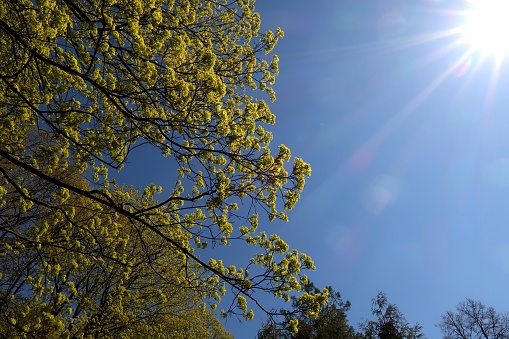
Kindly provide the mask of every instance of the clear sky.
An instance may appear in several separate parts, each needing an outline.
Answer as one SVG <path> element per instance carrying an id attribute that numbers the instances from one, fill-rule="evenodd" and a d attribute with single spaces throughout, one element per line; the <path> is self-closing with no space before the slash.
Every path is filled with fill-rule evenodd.
<path id="1" fill-rule="evenodd" d="M 380 290 L 387 292 L 390 302 L 395 303 L 411 322 L 419 322 L 428 338 L 440 338 L 440 333 L 436 326 L 442 314 L 467 297 L 478 299 L 500 311 L 507 311 L 509 276 L 509 62 L 485 47 L 472 51 L 472 45 L 464 41 L 464 26 L 472 20 L 474 5 L 462 0 L 343 0 L 339 1 L 261 0 L 256 3 L 265 28 L 281 27 L 286 34 L 275 49 L 280 58 L 280 74 L 276 83 L 277 99 L 272 108 L 278 119 L 274 131 L 274 144 L 284 143 L 292 149 L 293 155 L 301 157 L 312 164 L 313 172 L 302 198 L 287 224 L 276 225 L 276 231 L 285 235 L 291 245 L 313 256 L 318 270 L 310 276 L 319 286 L 331 285 L 353 304 L 349 319 L 353 325 L 370 315 L 370 300 Z M 256 336 L 250 325 L 238 326 L 232 320 L 228 324 L 239 338 Z"/>
<path id="2" fill-rule="evenodd" d="M 507 311 L 509 278 L 509 94 L 509 57 L 504 59 L 502 52 L 495 53 L 486 37 L 481 37 L 475 46 L 465 40 L 465 25 L 472 21 L 472 4 L 462 0 L 259 0 L 256 5 L 266 29 L 280 26 L 286 33 L 274 51 L 280 56 L 280 73 L 276 83 L 277 100 L 271 107 L 277 118 L 274 146 L 284 143 L 291 148 L 293 154 L 311 163 L 313 172 L 300 201 L 290 216 L 290 222 L 262 226 L 279 234 L 293 246 L 312 256 L 318 268 L 310 276 L 317 286 L 331 285 L 353 304 L 349 316 L 352 326 L 370 315 L 371 298 L 385 290 L 391 303 L 395 303 L 411 323 L 419 322 L 428 338 L 441 338 L 436 326 L 442 314 L 467 297 L 477 299 L 502 311 Z M 264 316 L 259 311 L 254 321 L 240 324 L 234 318 L 225 325 L 239 338 L 254 338 Z"/>

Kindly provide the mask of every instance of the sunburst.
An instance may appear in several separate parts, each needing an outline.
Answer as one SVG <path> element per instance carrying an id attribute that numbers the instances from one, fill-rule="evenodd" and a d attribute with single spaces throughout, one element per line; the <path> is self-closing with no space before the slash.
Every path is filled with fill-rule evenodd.
<path id="1" fill-rule="evenodd" d="M 505 0 L 471 0 L 471 10 L 468 10 L 467 21 L 463 29 L 463 40 L 473 48 L 480 51 L 485 54 L 490 54 L 499 57 L 506 55 L 509 51 L 509 1 Z"/>

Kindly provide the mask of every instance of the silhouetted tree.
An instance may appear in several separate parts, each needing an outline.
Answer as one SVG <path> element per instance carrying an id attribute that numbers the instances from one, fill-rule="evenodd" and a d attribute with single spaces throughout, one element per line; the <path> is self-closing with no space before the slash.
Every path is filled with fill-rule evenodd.
<path id="1" fill-rule="evenodd" d="M 347 317 L 347 312 L 350 308 L 350 302 L 342 300 L 340 293 L 333 290 L 332 287 L 327 287 L 329 294 L 328 303 L 321 307 L 318 314 L 309 313 L 311 306 L 301 299 L 293 298 L 293 311 L 282 311 L 286 313 L 284 321 L 279 324 L 269 320 L 263 326 L 258 333 L 258 339 L 271 339 L 282 338 L 287 339 L 340 338 L 349 339 L 360 338 L 356 333 L 353 327 L 348 324 Z M 320 293 L 320 290 L 315 287 L 311 282 L 304 287 L 305 294 L 315 295 Z M 298 332 L 294 334 L 296 325 Z"/>
<path id="2" fill-rule="evenodd" d="M 425 338 L 424 334 L 421 331 L 421 326 L 417 324 L 411 327 L 404 316 L 394 304 L 389 304 L 385 292 L 379 292 L 375 298 L 373 298 L 372 313 L 376 318 L 376 320 L 366 321 L 360 325 L 364 339 L 416 339 Z"/>
<path id="3" fill-rule="evenodd" d="M 509 314 L 505 313 L 501 314 L 496 312 L 493 307 L 488 307 L 477 301 L 468 298 L 456 306 L 456 312 L 448 311 L 443 315 L 441 323 L 438 325 L 444 335 L 443 339 L 505 339 L 509 338 Z"/>

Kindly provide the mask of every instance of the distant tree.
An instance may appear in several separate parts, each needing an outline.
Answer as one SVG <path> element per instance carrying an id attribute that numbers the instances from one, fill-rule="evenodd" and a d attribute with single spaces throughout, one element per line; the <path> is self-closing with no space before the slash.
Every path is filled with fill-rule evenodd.
<path id="1" fill-rule="evenodd" d="M 444 339 L 505 339 L 509 338 L 509 313 L 497 313 L 493 307 L 488 307 L 478 301 L 467 298 L 456 306 L 456 312 L 448 311 L 442 316 L 442 320 L 438 325 L 442 332 Z"/>
<path id="2" fill-rule="evenodd" d="M 258 302 L 259 292 L 288 301 L 307 281 L 304 270 L 315 268 L 311 257 L 290 248 L 282 238 L 258 227 L 260 222 L 288 219 L 287 213 L 296 205 L 312 168 L 300 158 L 293 158 L 285 145 L 271 146 L 272 134 L 266 127 L 276 122 L 266 100 L 276 100 L 272 86 L 278 73 L 278 57 L 267 57 L 284 33 L 280 30 L 260 32 L 261 21 L 252 0 L 45 0 L 0 0 L 0 204 L 4 214 L 0 216 L 0 263 L 6 266 L 0 279 L 4 323 L 22 332 L 26 329 L 9 312 L 30 316 L 23 307 L 36 310 L 29 302 L 47 300 L 40 313 L 61 330 L 60 307 L 76 294 L 68 280 L 74 277 L 85 295 L 78 301 L 102 314 L 91 323 L 103 325 L 103 334 L 128 319 L 118 312 L 118 303 L 146 308 L 147 319 L 167 310 L 158 302 L 167 279 L 190 292 L 184 296 L 203 297 L 213 308 L 230 289 L 232 302 L 222 311 L 253 319 L 251 306 L 256 303 L 264 312 L 271 313 Z M 159 151 L 151 165 L 168 171 L 164 180 L 140 190 L 117 186 L 115 173 L 130 165 L 134 149 Z M 214 256 L 213 247 L 237 244 L 251 253 L 243 262 L 224 255 Z M 310 314 L 316 314 L 326 298 L 302 294 Z M 124 299 L 124 289 L 141 292 Z M 84 308 L 69 308 L 71 315 Z"/>
<path id="3" fill-rule="evenodd" d="M 348 324 L 347 317 L 347 313 L 350 308 L 350 301 L 343 301 L 339 292 L 334 291 L 331 287 L 327 287 L 329 294 L 328 303 L 320 308 L 319 313 L 311 314 L 309 312 L 311 306 L 301 299 L 293 298 L 293 309 L 289 311 L 283 311 L 286 313 L 284 321 L 279 324 L 269 321 L 266 322 L 258 332 L 258 339 L 317 339 L 321 338 L 326 339 L 340 338 L 345 339 L 352 339 L 359 338 L 353 327 Z M 312 295 L 320 293 L 320 290 L 311 283 L 304 285 L 304 292 Z M 294 325 L 299 332 L 295 333 Z"/>
<path id="4" fill-rule="evenodd" d="M 416 339 L 425 338 L 424 334 L 421 331 L 421 326 L 417 324 L 413 326 L 409 325 L 403 314 L 399 310 L 396 305 L 388 303 L 387 297 L 384 292 L 379 292 L 376 297 L 372 299 L 372 313 L 377 319 L 363 322 L 361 325 L 361 331 L 364 339 Z"/>

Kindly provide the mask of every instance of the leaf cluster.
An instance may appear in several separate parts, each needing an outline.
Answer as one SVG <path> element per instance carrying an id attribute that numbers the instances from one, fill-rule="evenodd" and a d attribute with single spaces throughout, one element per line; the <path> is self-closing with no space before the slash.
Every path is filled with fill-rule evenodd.
<path id="1" fill-rule="evenodd" d="M 282 338 L 280 339 L 317 338 L 338 338 L 353 339 L 360 338 L 353 327 L 348 324 L 347 313 L 350 308 L 350 301 L 343 302 L 339 292 L 334 291 L 332 287 L 327 287 L 321 291 L 315 287 L 313 283 L 309 282 L 304 287 L 304 295 L 326 296 L 321 304 L 317 304 L 313 302 L 316 298 L 311 299 L 292 297 L 292 310 L 281 310 L 284 315 L 284 319 L 279 323 L 271 319 L 267 320 L 258 332 L 258 338 L 263 339 Z"/>
<path id="2" fill-rule="evenodd" d="M 0 215 L 2 219 L 0 253 L 0 333 L 7 338 L 125 338 L 172 337 L 203 338 L 203 334 L 209 332 L 218 338 L 230 338 L 229 334 L 223 329 L 211 310 L 206 308 L 204 300 L 212 299 L 216 292 L 202 281 L 203 269 L 187 258 L 148 229 L 91 199 L 54 185 L 49 185 L 37 176 L 31 176 L 8 164 L 2 168 L 5 179 Z M 127 201 L 134 206 L 153 203 L 150 192 L 140 193 L 128 187 L 114 187 L 110 199 Z M 89 184 L 71 167 L 56 167 L 55 171 L 63 182 L 85 190 Z M 177 227 L 168 227 L 164 232 L 185 244 L 188 237 Z M 153 214 L 152 218 L 164 224 L 164 215 Z M 40 168 L 46 168 L 46 162 L 39 162 Z"/>

